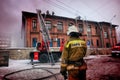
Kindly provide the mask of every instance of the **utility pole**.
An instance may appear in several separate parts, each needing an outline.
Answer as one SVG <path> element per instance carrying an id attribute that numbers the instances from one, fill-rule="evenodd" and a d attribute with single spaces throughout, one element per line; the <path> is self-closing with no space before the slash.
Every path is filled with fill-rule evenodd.
<path id="1" fill-rule="evenodd" d="M 87 47 L 90 48 L 91 48 L 92 44 L 91 46 L 91 37 L 92 33 L 91 35 L 91 29 L 89 25 L 88 24 L 86 17 L 85 16 L 85 21 L 86 29 L 87 33 L 86 31 L 87 37 Z M 90 29 L 90 30 L 89 31 L 89 29 Z"/>
<path id="2" fill-rule="evenodd" d="M 75 24 L 77 27 L 77 21 L 81 19 L 81 16 L 77 16 L 75 19 Z"/>
<path id="3" fill-rule="evenodd" d="M 115 45 L 114 44 L 112 34 L 112 21 L 116 16 L 115 14 L 110 20 L 110 38 L 111 46 Z"/>

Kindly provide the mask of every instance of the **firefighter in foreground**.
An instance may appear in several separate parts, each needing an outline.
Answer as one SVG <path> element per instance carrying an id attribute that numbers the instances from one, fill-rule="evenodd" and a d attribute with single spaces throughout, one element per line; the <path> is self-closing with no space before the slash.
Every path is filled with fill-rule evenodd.
<path id="1" fill-rule="evenodd" d="M 81 37 L 81 35 L 77 29 L 73 24 L 72 27 L 71 25 L 68 29 L 67 34 L 69 36 L 69 40 L 65 43 L 61 58 L 62 59 L 61 63 L 61 67 L 60 72 L 64 77 L 64 79 L 67 79 L 68 77 L 68 80 L 86 80 L 86 75 L 87 65 L 83 59 L 84 55 L 85 56 L 87 48 L 86 45 L 85 41 L 81 40 L 79 37 L 80 35 Z M 68 72 L 68 76 L 67 74 Z"/>

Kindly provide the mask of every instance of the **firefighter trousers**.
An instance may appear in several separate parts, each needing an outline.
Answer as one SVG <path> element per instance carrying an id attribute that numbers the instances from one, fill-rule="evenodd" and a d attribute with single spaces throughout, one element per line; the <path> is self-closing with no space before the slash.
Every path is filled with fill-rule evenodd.
<path id="1" fill-rule="evenodd" d="M 68 71 L 68 80 L 86 80 L 86 76 L 87 64 L 85 62 L 81 65 L 76 67 L 77 66 L 72 65 L 68 65 L 67 69 Z"/>
<path id="2" fill-rule="evenodd" d="M 76 71 L 78 74 L 77 75 L 75 74 L 75 70 L 73 71 L 71 71 L 69 75 L 69 71 L 68 74 L 68 80 L 86 80 L 86 70 L 84 70 Z M 76 76 L 73 76 L 71 73 L 72 73 Z"/>

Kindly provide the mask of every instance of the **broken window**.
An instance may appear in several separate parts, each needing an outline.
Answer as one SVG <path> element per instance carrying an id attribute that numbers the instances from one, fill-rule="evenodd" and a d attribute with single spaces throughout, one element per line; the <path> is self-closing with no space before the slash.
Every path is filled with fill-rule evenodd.
<path id="1" fill-rule="evenodd" d="M 79 32 L 82 33 L 83 31 L 83 24 L 79 24 L 78 27 Z"/>
<path id="2" fill-rule="evenodd" d="M 87 32 L 91 32 L 91 25 L 88 25 Z"/>
<path id="3" fill-rule="evenodd" d="M 104 38 L 108 38 L 108 33 L 106 32 L 104 32 Z"/>
<path id="4" fill-rule="evenodd" d="M 63 31 L 63 22 L 58 22 L 57 27 L 58 32 L 59 31 Z"/>
<path id="5" fill-rule="evenodd" d="M 52 29 L 52 25 L 51 21 L 46 21 L 46 28 L 47 26 L 48 30 L 51 30 Z"/>
<path id="6" fill-rule="evenodd" d="M 34 19 L 32 21 L 32 28 L 33 30 L 37 30 L 37 21 L 38 20 Z"/>

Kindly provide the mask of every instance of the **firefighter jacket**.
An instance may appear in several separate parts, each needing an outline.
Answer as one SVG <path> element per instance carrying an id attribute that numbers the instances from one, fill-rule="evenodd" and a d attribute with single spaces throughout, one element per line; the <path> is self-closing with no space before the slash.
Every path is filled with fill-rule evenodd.
<path id="1" fill-rule="evenodd" d="M 61 69 L 64 69 L 64 71 L 68 64 L 68 61 L 77 61 L 81 59 L 83 59 L 83 58 L 86 54 L 86 48 L 87 50 L 86 44 L 87 43 L 79 38 L 76 38 L 70 37 L 68 41 L 65 43 L 61 58 L 62 59 L 61 64 Z"/>

